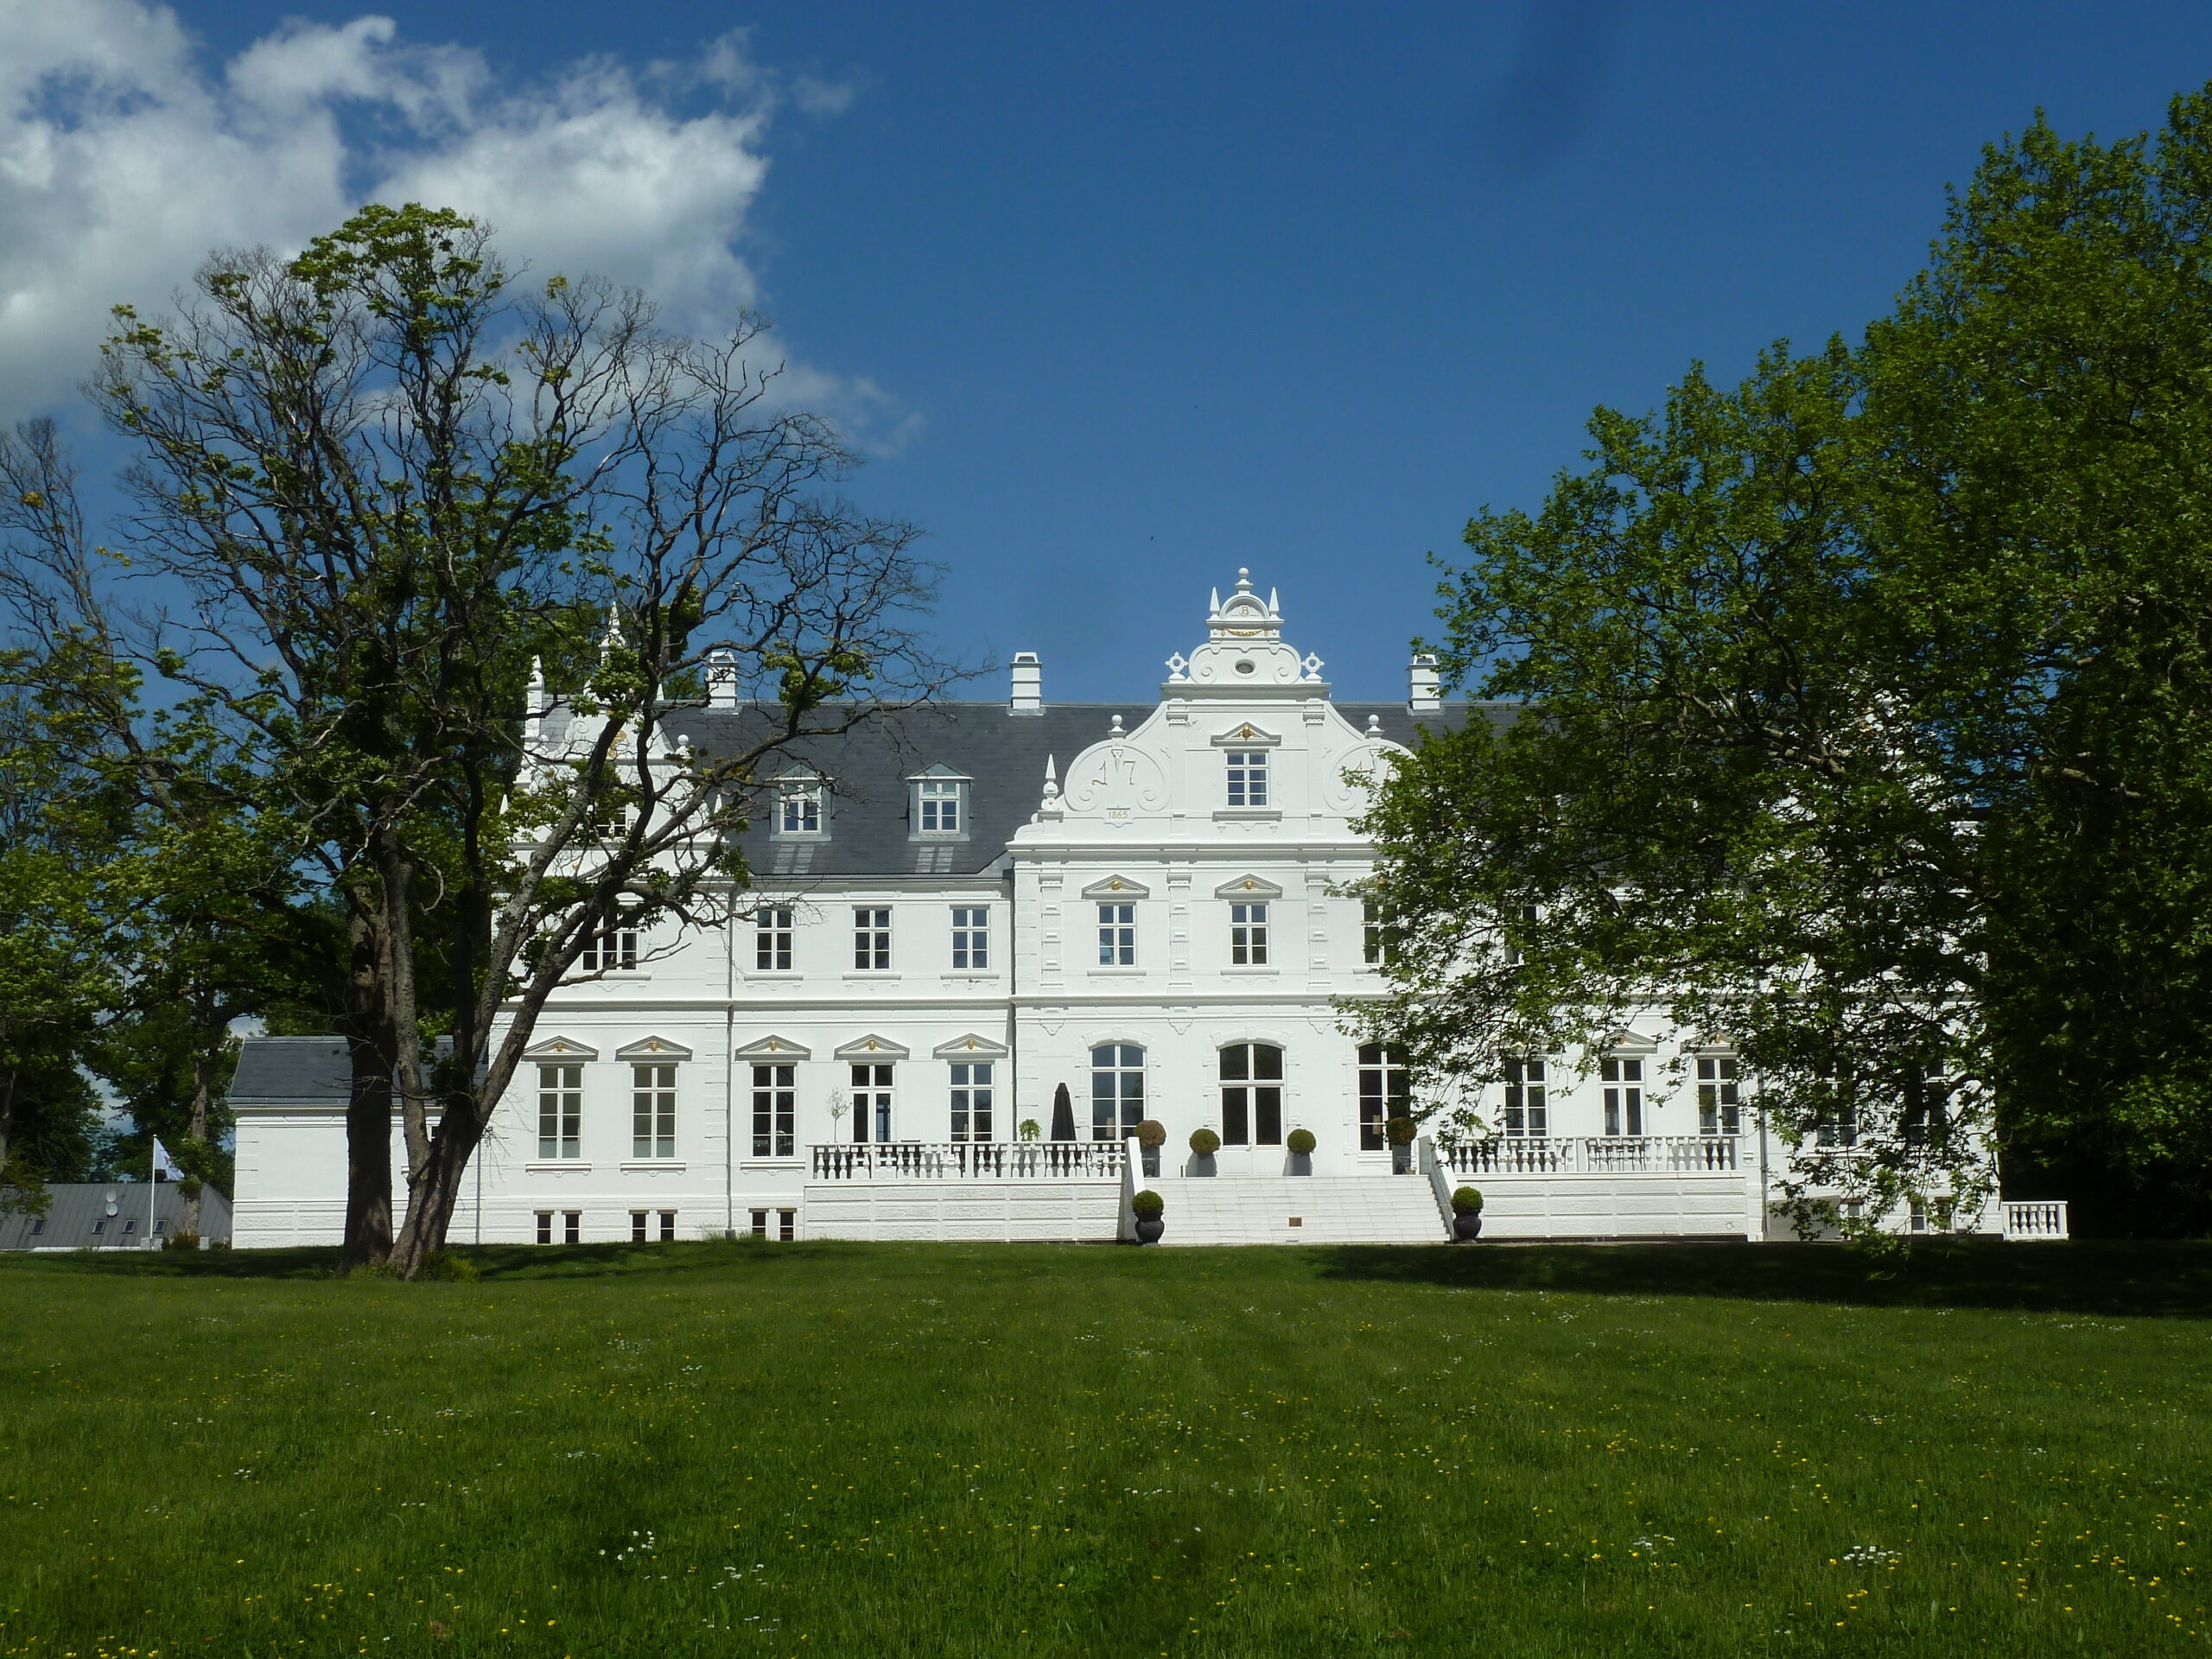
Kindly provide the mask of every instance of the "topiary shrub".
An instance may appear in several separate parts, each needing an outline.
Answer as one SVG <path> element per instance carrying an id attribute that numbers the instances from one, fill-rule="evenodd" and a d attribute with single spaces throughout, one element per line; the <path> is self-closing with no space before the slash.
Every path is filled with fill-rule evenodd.
<path id="1" fill-rule="evenodd" d="M 1393 1116 L 1387 1121 L 1386 1134 L 1389 1145 L 1395 1147 L 1409 1146 L 1414 1141 L 1417 1132 L 1417 1125 L 1413 1118 L 1403 1116 Z"/>
<path id="2" fill-rule="evenodd" d="M 1194 1154 L 1201 1157 L 1211 1157 L 1219 1149 L 1221 1143 L 1219 1135 L 1210 1128 L 1201 1128 L 1192 1133 L 1189 1139 L 1189 1145 Z"/>
<path id="3" fill-rule="evenodd" d="M 1156 1149 L 1164 1145 L 1166 1136 L 1165 1126 L 1157 1121 L 1147 1118 L 1140 1122 L 1135 1134 L 1141 1147 L 1147 1149 Z"/>
<path id="4" fill-rule="evenodd" d="M 1481 1213 L 1485 1199 L 1478 1189 L 1463 1185 L 1454 1190 L 1451 1196 L 1451 1204 L 1455 1214 L 1470 1215 Z"/>
<path id="5" fill-rule="evenodd" d="M 1299 1128 L 1294 1130 L 1287 1136 L 1285 1145 L 1290 1153 L 1296 1155 L 1310 1155 L 1314 1150 L 1317 1144 L 1315 1136 L 1307 1129 Z"/>
<path id="6" fill-rule="evenodd" d="M 1158 1217 L 1164 1211 L 1164 1200 L 1158 1192 L 1148 1189 L 1135 1193 L 1132 1199 L 1132 1209 L 1135 1215 L 1141 1217 Z"/>

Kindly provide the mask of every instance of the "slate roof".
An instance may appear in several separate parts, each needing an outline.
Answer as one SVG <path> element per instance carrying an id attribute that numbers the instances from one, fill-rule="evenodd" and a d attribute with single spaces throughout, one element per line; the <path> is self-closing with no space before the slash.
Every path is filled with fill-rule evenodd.
<path id="1" fill-rule="evenodd" d="M 1060 703 L 1033 715 L 1011 715 L 1005 702 L 942 703 L 867 722 L 842 736 L 798 744 L 769 763 L 771 775 L 813 770 L 827 779 L 823 806 L 828 836 L 821 841 L 777 841 L 764 817 L 741 840 L 751 868 L 762 877 L 859 875 L 974 875 L 987 873 L 1003 854 L 1010 837 L 1038 809 L 1048 754 L 1056 760 L 1063 779 L 1077 755 L 1108 736 L 1114 715 L 1131 731 L 1154 713 L 1157 703 Z M 910 838 L 908 779 L 938 765 L 970 779 L 969 839 L 922 842 Z M 1338 703 L 1333 706 L 1362 732 L 1374 715 L 1384 736 L 1410 748 L 1421 728 L 1455 727 L 1472 711 L 1502 724 L 1512 717 L 1508 705 L 1455 703 L 1437 715 L 1413 716 L 1402 703 Z M 757 708 L 690 709 L 671 716 L 667 725 L 706 753 L 727 753 L 759 736 L 768 716 Z"/>
<path id="2" fill-rule="evenodd" d="M 232 1104 L 344 1103 L 350 1096 L 350 1069 L 347 1047 L 343 1039 L 321 1036 L 254 1037 L 244 1039 L 227 1096 Z"/>
<path id="3" fill-rule="evenodd" d="M 48 1185 L 48 1211 L 42 1217 L 14 1213 L 0 1218 L 0 1251 L 91 1248 L 143 1248 L 147 1238 L 149 1185 L 142 1181 L 100 1184 L 59 1184 Z M 228 1240 L 232 1236 L 232 1208 L 226 1195 L 204 1184 L 201 1194 L 201 1230 L 204 1240 Z M 162 1182 L 152 1186 L 153 1219 L 159 1226 L 156 1239 L 174 1232 L 180 1224 L 185 1199 L 175 1183 Z M 106 1213 L 111 1200 L 117 1213 Z"/>

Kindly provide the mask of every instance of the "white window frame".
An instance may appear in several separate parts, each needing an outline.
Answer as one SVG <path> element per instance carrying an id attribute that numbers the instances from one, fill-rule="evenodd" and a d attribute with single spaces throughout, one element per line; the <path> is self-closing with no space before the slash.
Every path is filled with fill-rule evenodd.
<path id="1" fill-rule="evenodd" d="M 856 906 L 852 908 L 854 932 L 854 972 L 887 972 L 891 966 L 891 907 L 887 906 Z"/>
<path id="2" fill-rule="evenodd" d="M 578 969 L 598 974 L 637 971 L 639 963 L 639 933 L 633 912 L 620 911 L 595 933 L 588 937 L 577 960 Z"/>
<path id="3" fill-rule="evenodd" d="M 639 1062 L 632 1065 L 632 1137 L 634 1160 L 673 1160 L 677 1156 L 677 1065 L 670 1062 Z"/>
<path id="4" fill-rule="evenodd" d="M 575 1160 L 580 1159 L 582 1092 L 581 1063 L 548 1063 L 539 1065 L 539 1100 L 538 1154 L 541 1160 Z"/>
<path id="5" fill-rule="evenodd" d="M 1711 1053 L 1694 1056 L 1700 1136 L 1716 1138 L 1740 1135 L 1742 1109 L 1739 1073 L 1736 1057 L 1731 1053 Z"/>
<path id="6" fill-rule="evenodd" d="M 823 791 L 818 779 L 798 779 L 778 783 L 772 840 L 820 840 L 825 836 Z"/>
<path id="7" fill-rule="evenodd" d="M 893 1062 L 850 1062 L 849 1075 L 852 1096 L 852 1113 L 855 1125 L 854 1140 L 859 1144 L 886 1143 L 892 1139 L 896 1094 L 896 1076 Z"/>
<path id="8" fill-rule="evenodd" d="M 985 1144 L 995 1139 L 995 1061 L 952 1061 L 950 1067 L 950 1139 L 956 1143 Z"/>
<path id="9" fill-rule="evenodd" d="M 1234 967 L 1268 967 L 1269 926 L 1268 901 L 1233 901 L 1230 908 L 1230 965 Z"/>
<path id="10" fill-rule="evenodd" d="M 1147 1100 L 1148 1054 L 1143 1045 L 1115 1041 L 1094 1045 L 1090 1051 L 1092 1133 L 1093 1141 L 1116 1141 L 1135 1132 L 1135 1125 L 1143 1120 Z"/>
<path id="11" fill-rule="evenodd" d="M 1542 1055 L 1510 1058 L 1504 1064 L 1506 1076 L 1503 1116 L 1503 1133 L 1510 1139 L 1542 1139 L 1549 1136 L 1548 1061 Z"/>
<path id="12" fill-rule="evenodd" d="M 1643 1056 L 1630 1054 L 1610 1054 L 1600 1058 L 1600 1074 L 1605 1135 L 1609 1138 L 1642 1138 L 1644 1135 L 1644 1093 Z"/>
<path id="13" fill-rule="evenodd" d="M 951 907 L 951 965 L 954 971 L 988 971 L 990 965 L 990 906 L 987 905 L 969 906 L 958 906 Z"/>
<path id="14" fill-rule="evenodd" d="M 767 906 L 756 908 L 754 914 L 756 932 L 755 945 L 755 972 L 792 972 L 795 962 L 794 908 L 788 906 Z"/>
<path id="15" fill-rule="evenodd" d="M 1102 967 L 1133 967 L 1137 965 L 1137 943 L 1134 902 L 1098 901 L 1098 965 Z"/>
<path id="16" fill-rule="evenodd" d="M 1269 751 L 1267 747 L 1230 748 L 1224 751 L 1226 805 L 1231 809 L 1260 809 L 1271 807 Z"/>
<path id="17" fill-rule="evenodd" d="M 755 1062 L 752 1066 L 753 1157 L 796 1157 L 796 1065 L 790 1063 Z"/>

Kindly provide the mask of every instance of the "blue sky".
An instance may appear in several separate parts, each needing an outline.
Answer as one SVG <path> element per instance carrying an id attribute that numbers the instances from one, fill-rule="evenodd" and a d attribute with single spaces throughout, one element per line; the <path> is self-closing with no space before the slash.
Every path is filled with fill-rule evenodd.
<path id="1" fill-rule="evenodd" d="M 752 296 L 780 320 L 785 345 L 878 453 L 856 489 L 870 504 L 918 518 L 947 571 L 940 627 L 970 658 L 1039 650 L 1051 699 L 1123 698 L 1147 690 L 1195 635 L 1206 589 L 1248 564 L 1346 697 L 1402 696 L 1408 638 L 1429 623 L 1431 549 L 1451 552 L 1471 511 L 1538 502 L 1597 403 L 1649 409 L 1694 358 L 1731 377 L 1767 341 L 1856 332 L 1911 274 L 1980 147 L 2044 107 L 2062 130 L 2118 134 L 2156 123 L 2170 94 L 2212 78 L 2212 10 L 2200 5 L 1576 3 L 1343 7 L 578 3 L 565 0 L 464 0 L 385 5 L 183 0 L 181 46 L 149 68 L 181 113 L 270 40 L 329 42 L 371 14 L 397 25 L 362 53 L 419 52 L 418 79 L 457 62 L 508 103 L 505 131 L 537 132 L 512 110 L 576 100 L 580 61 L 629 72 L 617 104 L 723 181 L 715 194 L 665 197 L 667 224 L 626 230 L 622 201 L 552 189 L 478 207 L 564 261 L 664 239 L 636 274 L 677 282 L 691 315 Z M 458 141 L 395 94 L 356 99 L 327 54 L 309 97 L 331 111 L 335 185 L 298 194 L 298 209 L 394 178 L 493 178 L 460 167 L 408 172 L 404 156 Z M 140 0 L 55 0 L 123 30 Z M 702 81 L 684 72 L 730 48 L 744 67 Z M 721 238 L 727 266 L 700 252 L 677 220 Z M 227 186 L 248 198 L 267 187 L 244 165 Z"/>

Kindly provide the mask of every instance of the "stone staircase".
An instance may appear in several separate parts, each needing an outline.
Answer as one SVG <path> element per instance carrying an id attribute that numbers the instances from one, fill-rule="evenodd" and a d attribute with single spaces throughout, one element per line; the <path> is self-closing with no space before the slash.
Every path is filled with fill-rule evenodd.
<path id="1" fill-rule="evenodd" d="M 1177 1179 L 1165 1185 L 1165 1245 L 1344 1243 L 1442 1243 L 1447 1236 L 1429 1181 L 1421 1177 L 1378 1174 L 1347 1177 L 1232 1177 Z"/>

